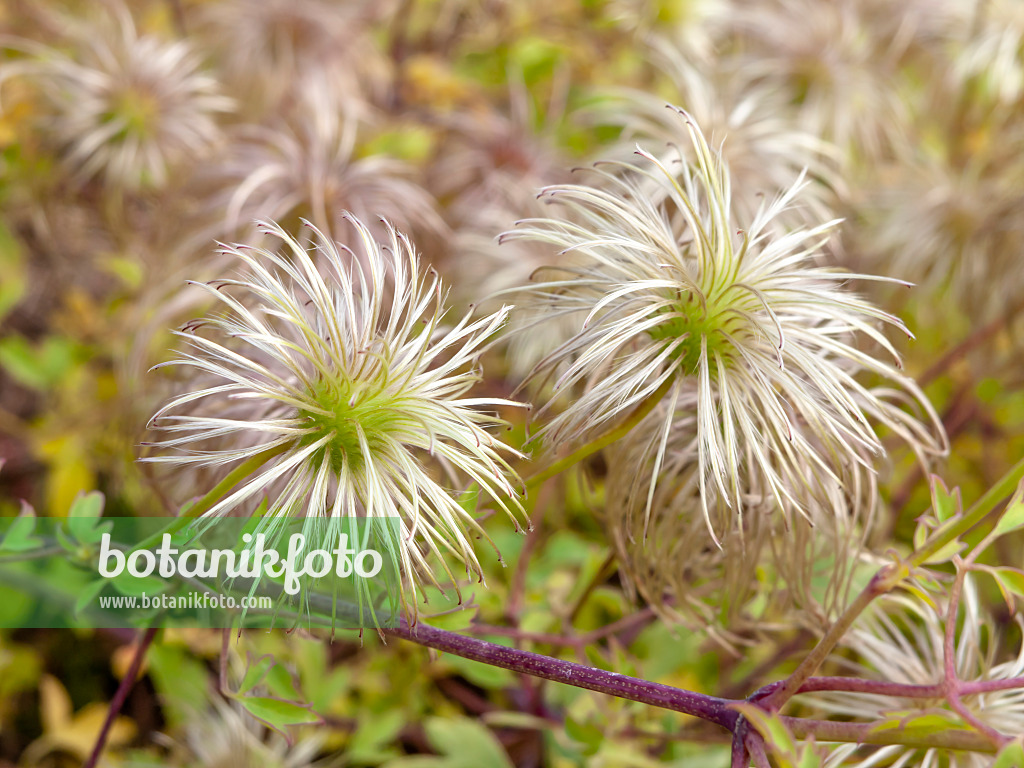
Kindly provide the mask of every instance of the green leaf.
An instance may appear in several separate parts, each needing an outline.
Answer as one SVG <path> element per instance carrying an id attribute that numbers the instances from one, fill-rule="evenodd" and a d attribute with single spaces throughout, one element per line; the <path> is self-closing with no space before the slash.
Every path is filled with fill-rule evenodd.
<path id="1" fill-rule="evenodd" d="M 283 735 L 288 736 L 287 729 L 290 726 L 321 723 L 322 719 L 306 705 L 269 697 L 241 696 L 233 696 L 249 713 Z"/>
<path id="2" fill-rule="evenodd" d="M 1003 748 L 996 757 L 995 761 L 992 765 L 992 768 L 1022 768 L 1024 765 L 1024 737 L 1015 740 Z"/>
<path id="3" fill-rule="evenodd" d="M 25 386 L 43 391 L 63 379 L 79 354 L 78 348 L 72 340 L 56 336 L 50 337 L 35 346 L 22 336 L 11 335 L 0 340 L 0 364 L 12 377 Z"/>
<path id="4" fill-rule="evenodd" d="M 477 513 L 480 499 L 480 487 L 474 483 L 459 495 L 456 503 L 469 515 L 473 516 Z"/>
<path id="5" fill-rule="evenodd" d="M 461 764 L 456 761 L 431 755 L 411 755 L 395 759 L 384 764 L 383 768 L 458 768 Z"/>
<path id="6" fill-rule="evenodd" d="M 963 509 L 960 488 L 955 488 L 951 493 L 947 488 L 943 480 L 936 475 L 931 475 L 931 487 L 932 511 L 939 523 L 943 523 L 962 513 Z"/>
<path id="7" fill-rule="evenodd" d="M 297 699 L 301 697 L 296 685 L 297 681 L 286 665 L 274 663 L 268 670 L 264 682 L 267 692 L 277 698 L 286 699 Z"/>
<path id="8" fill-rule="evenodd" d="M 268 654 L 255 659 L 250 658 L 243 677 L 238 689 L 238 694 L 245 694 L 263 682 L 271 668 L 275 663 L 274 657 Z"/>
<path id="9" fill-rule="evenodd" d="M 3 280 L 0 280 L 0 320 L 8 314 L 24 295 L 27 284 L 24 261 L 20 245 L 8 228 L 0 222 L 0 271 L 3 275 Z"/>
<path id="10" fill-rule="evenodd" d="M 396 748 L 388 749 L 396 740 L 406 721 L 404 714 L 399 709 L 390 709 L 382 712 L 361 713 L 358 719 L 358 724 L 350 741 L 346 746 L 345 753 L 347 761 L 354 764 L 377 764 L 397 754 Z"/>
<path id="11" fill-rule="evenodd" d="M 788 728 L 777 715 L 770 714 L 754 704 L 742 703 L 734 706 L 763 738 L 767 747 L 782 754 L 789 754 L 795 752 L 797 748 L 797 742 Z"/>
<path id="12" fill-rule="evenodd" d="M 906 733 L 911 733 L 915 736 L 926 736 L 952 730 L 963 730 L 963 722 L 955 713 L 935 712 L 920 713 L 916 711 L 895 714 L 873 725 L 870 732 L 875 733 L 890 730 L 900 730 Z"/>
<path id="13" fill-rule="evenodd" d="M 470 627 L 478 612 L 475 607 L 466 607 L 459 609 L 457 608 L 443 614 L 429 617 L 426 621 L 430 626 L 448 631 L 461 631 Z"/>
<path id="14" fill-rule="evenodd" d="M 172 726 L 183 725 L 204 711 L 208 697 L 209 673 L 204 663 L 195 658 L 183 647 L 162 642 L 151 645 L 147 655 L 149 670 L 162 705 L 161 710 L 167 717 Z"/>
<path id="15" fill-rule="evenodd" d="M 108 583 L 107 579 L 97 579 L 80 591 L 73 607 L 73 615 L 78 618 L 83 611 L 89 607 L 95 607 L 94 601 L 99 594 Z"/>
<path id="16" fill-rule="evenodd" d="M 88 493 L 79 493 L 70 507 L 66 524 L 68 531 L 75 541 L 86 543 L 94 543 L 99 541 L 103 533 L 109 533 L 114 525 L 109 521 L 100 523 L 105 501 L 104 495 L 98 491 L 93 491 Z"/>
<path id="17" fill-rule="evenodd" d="M 602 729 L 592 722 L 584 722 L 568 715 L 565 720 L 565 731 L 570 738 L 584 746 L 584 754 L 589 756 L 597 753 L 604 740 L 604 733 Z"/>
<path id="18" fill-rule="evenodd" d="M 998 573 L 998 578 L 1007 588 L 1012 593 L 1019 596 L 1024 597 L 1024 571 L 1007 566 L 995 568 Z"/>
<path id="19" fill-rule="evenodd" d="M 963 551 L 967 544 L 958 539 L 954 539 L 925 560 L 923 564 L 937 564 L 950 561 L 956 555 Z"/>
<path id="20" fill-rule="evenodd" d="M 994 530 L 994 535 L 999 536 L 1024 528 L 1024 481 L 1022 481 L 1013 497 L 1010 500 L 1002 514 Z"/>
<path id="21" fill-rule="evenodd" d="M 123 595 L 140 597 L 144 594 L 151 596 L 161 594 L 171 586 L 171 582 L 165 581 L 151 576 L 143 577 L 135 577 L 126 569 L 110 580 L 115 589 Z"/>
<path id="22" fill-rule="evenodd" d="M 97 490 L 92 492 L 78 495 L 75 499 L 68 513 L 68 518 L 87 519 L 92 519 L 99 518 L 102 514 L 105 499 L 103 494 Z"/>
<path id="23" fill-rule="evenodd" d="M 136 289 L 141 285 L 145 276 L 145 272 L 138 258 L 109 254 L 101 262 L 102 268 L 110 274 L 119 279 L 124 286 L 130 289 Z"/>
<path id="24" fill-rule="evenodd" d="M 981 565 L 975 565 L 976 569 L 989 575 L 993 578 L 1012 614 L 1015 606 L 1013 595 L 1024 597 L 1024 571 L 1007 566 L 996 567 Z"/>
<path id="25" fill-rule="evenodd" d="M 956 525 L 963 512 L 960 489 L 956 488 L 950 493 L 941 478 L 933 474 L 930 479 L 932 505 L 930 510 L 919 518 L 913 537 L 914 550 L 920 550 L 930 538 L 947 528 Z M 961 551 L 965 545 L 955 539 L 930 557 L 925 563 L 932 564 L 946 562 Z"/>
<path id="26" fill-rule="evenodd" d="M 425 730 L 432 747 L 445 756 L 452 759 L 452 764 L 466 768 L 512 768 L 512 764 L 503 748 L 489 729 L 479 723 L 467 718 L 450 719 L 446 718 L 429 718 L 425 724 Z"/>
<path id="27" fill-rule="evenodd" d="M 305 696 L 316 710 L 325 712 L 329 710 L 332 704 L 343 699 L 352 681 L 352 671 L 342 664 L 328 669 L 326 646 L 319 642 L 309 641 L 296 641 L 294 648 L 294 660 Z"/>
<path id="28" fill-rule="evenodd" d="M 430 130 L 422 126 L 404 125 L 400 129 L 378 133 L 359 148 L 359 156 L 387 155 L 414 163 L 422 162 L 428 159 L 436 146 L 436 138 Z"/>
<path id="29" fill-rule="evenodd" d="M 41 539 L 32 536 L 36 525 L 36 516 L 23 513 L 13 520 L 0 545 L 0 552 L 18 553 L 31 551 L 42 547 L 43 543 Z"/>

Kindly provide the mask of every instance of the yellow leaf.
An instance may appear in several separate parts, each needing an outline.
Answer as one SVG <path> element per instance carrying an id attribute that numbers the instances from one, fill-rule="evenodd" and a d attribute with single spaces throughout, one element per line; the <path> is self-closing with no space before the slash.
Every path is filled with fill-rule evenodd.
<path id="1" fill-rule="evenodd" d="M 87 454 L 80 439 L 73 436 L 66 435 L 42 442 L 39 446 L 39 452 L 51 467 L 46 486 L 46 493 L 48 512 L 51 516 L 65 517 L 78 493 L 85 493 L 95 488 L 96 483 Z"/>
<path id="2" fill-rule="evenodd" d="M 22 757 L 23 764 L 35 764 L 43 757 L 54 752 L 63 752 L 83 761 L 91 752 L 108 713 L 108 704 L 93 701 L 73 715 L 70 698 L 61 683 L 51 676 L 47 675 L 40 680 L 41 718 L 44 729 L 43 735 L 27 747 Z M 125 745 L 135 736 L 135 724 L 127 717 L 118 717 L 112 726 L 107 739 L 107 747 Z"/>
<path id="3" fill-rule="evenodd" d="M 114 674 L 119 680 L 123 680 L 138 650 L 138 640 L 128 645 L 121 646 L 114 651 L 111 661 L 111 667 Z M 148 666 L 148 660 L 144 659 L 136 677 L 136 681 L 146 673 Z"/>
<path id="4" fill-rule="evenodd" d="M 72 708 L 70 698 L 60 682 L 51 675 L 44 675 L 40 681 L 40 713 L 44 734 L 62 729 L 71 720 Z"/>

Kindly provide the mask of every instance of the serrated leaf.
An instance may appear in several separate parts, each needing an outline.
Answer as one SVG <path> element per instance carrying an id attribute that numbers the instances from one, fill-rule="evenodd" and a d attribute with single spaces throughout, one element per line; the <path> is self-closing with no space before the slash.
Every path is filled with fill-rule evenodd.
<path id="1" fill-rule="evenodd" d="M 320 723 L 322 719 L 306 705 L 302 705 L 294 702 L 267 697 L 241 696 L 233 696 L 249 713 L 283 735 L 288 736 L 287 728 L 291 726 Z"/>
<path id="2" fill-rule="evenodd" d="M 274 697 L 287 700 L 300 698 L 300 693 L 296 686 L 297 681 L 286 665 L 274 663 L 268 670 L 264 682 L 266 692 Z"/>
<path id="3" fill-rule="evenodd" d="M 33 536 L 36 525 L 36 519 L 34 515 L 22 514 L 13 520 L 0 545 L 0 552 L 9 552 L 14 553 L 27 552 L 39 548 L 43 545 L 43 541 Z"/>
<path id="4" fill-rule="evenodd" d="M 263 682 L 270 669 L 276 663 L 272 655 L 265 655 L 254 659 L 250 659 L 238 689 L 238 694 L 244 694 Z"/>
<path id="5" fill-rule="evenodd" d="M 954 488 L 952 492 L 948 490 L 943 480 L 936 475 L 931 475 L 931 484 L 932 511 L 937 521 L 941 524 L 961 514 L 963 510 L 960 488 Z"/>
<path id="6" fill-rule="evenodd" d="M 1008 608 L 1012 612 L 1014 608 L 1013 594 L 1024 598 L 1024 571 L 1007 566 L 996 567 L 981 565 L 975 565 L 976 569 L 991 576 L 999 589 Z"/>
<path id="7" fill-rule="evenodd" d="M 94 491 L 87 493 L 81 493 L 76 497 L 69 510 L 66 525 L 69 532 L 76 541 L 84 543 L 94 543 L 99 541 L 103 533 L 111 533 L 113 525 L 110 521 L 100 522 L 105 502 L 105 496 L 100 491 Z"/>
<path id="8" fill-rule="evenodd" d="M 994 534 L 1000 536 L 1024 528 L 1024 481 L 1018 487 L 1016 492 L 1007 505 L 995 527 Z"/>
<path id="9" fill-rule="evenodd" d="M 19 243 L 10 231 L 4 224 L 0 222 L 0 265 L 4 278 L 0 283 L 0 320 L 4 317 L 23 297 L 28 284 L 22 250 Z"/>
<path id="10" fill-rule="evenodd" d="M 927 512 L 918 518 L 912 542 L 915 550 L 919 550 L 924 547 L 929 538 L 941 527 L 931 512 Z"/>
<path id="11" fill-rule="evenodd" d="M 87 585 L 79 594 L 75 602 L 73 609 L 73 615 L 78 618 L 82 611 L 94 603 L 95 599 L 108 583 L 105 579 L 99 579 Z"/>
<path id="12" fill-rule="evenodd" d="M 68 514 L 69 522 L 71 518 L 80 518 L 95 519 L 102 515 L 105 499 L 104 495 L 98 491 L 93 491 L 88 493 L 80 494 L 76 497 L 69 510 Z"/>
<path id="13" fill-rule="evenodd" d="M 1003 566 L 995 569 L 999 574 L 999 580 L 1006 585 L 1009 590 L 1014 594 L 1024 597 L 1024 571 L 1007 566 Z"/>

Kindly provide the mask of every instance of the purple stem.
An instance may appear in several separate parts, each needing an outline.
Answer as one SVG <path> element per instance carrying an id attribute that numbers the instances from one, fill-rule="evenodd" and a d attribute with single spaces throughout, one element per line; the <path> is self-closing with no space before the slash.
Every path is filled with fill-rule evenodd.
<path id="1" fill-rule="evenodd" d="M 941 683 L 929 685 L 906 684 L 846 677 L 819 676 L 808 678 L 798 689 L 797 694 L 826 691 L 854 692 L 876 695 L 918 699 L 945 698 L 945 689 Z M 750 701 L 758 703 L 767 697 L 782 685 L 784 681 L 776 681 L 761 688 L 750 697 Z M 1024 688 L 1024 678 L 1020 685 Z"/>
<path id="2" fill-rule="evenodd" d="M 1024 688 L 1024 677 L 1017 677 L 998 680 L 988 680 L 960 682 L 959 687 L 959 692 L 961 696 L 966 696 L 989 692 L 1014 689 L 1019 688 Z"/>
<path id="3" fill-rule="evenodd" d="M 877 695 L 907 698 L 943 698 L 944 692 L 942 684 L 924 685 L 906 684 L 856 678 L 822 676 L 809 678 L 800 688 L 798 692 L 803 693 L 826 691 L 855 692 Z"/>
<path id="4" fill-rule="evenodd" d="M 686 714 L 714 723 L 732 731 L 739 717 L 738 711 L 731 709 L 732 701 L 583 665 L 489 642 L 434 628 L 421 623 L 411 628 L 403 618 L 398 627 L 383 630 L 384 635 L 400 638 L 441 651 L 494 666 Z"/>
<path id="5" fill-rule="evenodd" d="M 763 744 L 760 740 L 752 740 L 747 746 L 752 760 L 756 768 L 771 768 L 771 764 L 769 760 Z"/>
<path id="6" fill-rule="evenodd" d="M 111 702 L 105 719 L 92 751 L 82 768 L 95 768 L 105 746 L 111 729 L 126 700 L 129 693 L 134 685 L 147 651 L 159 628 L 149 628 L 141 635 L 134 657 Z"/>

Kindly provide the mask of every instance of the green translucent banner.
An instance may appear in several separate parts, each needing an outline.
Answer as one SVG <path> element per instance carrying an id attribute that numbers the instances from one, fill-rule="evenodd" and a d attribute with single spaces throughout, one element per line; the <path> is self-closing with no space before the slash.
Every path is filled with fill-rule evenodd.
<path id="1" fill-rule="evenodd" d="M 395 626 L 400 611 L 398 554 L 403 546 L 398 518 L 218 518 L 214 519 L 102 517 L 98 516 L 0 518 L 0 627 L 15 628 L 270 627 L 343 628 Z"/>

